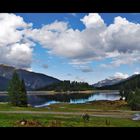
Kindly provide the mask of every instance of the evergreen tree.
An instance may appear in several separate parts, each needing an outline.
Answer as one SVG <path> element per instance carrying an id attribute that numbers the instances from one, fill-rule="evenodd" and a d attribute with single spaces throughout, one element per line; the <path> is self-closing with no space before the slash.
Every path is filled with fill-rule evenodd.
<path id="1" fill-rule="evenodd" d="M 21 85 L 21 90 L 19 96 L 19 101 L 20 101 L 19 105 L 22 106 L 27 106 L 27 94 L 24 81 L 22 78 Z"/>
<path id="2" fill-rule="evenodd" d="M 23 80 L 21 81 L 17 73 L 16 72 L 15 70 L 12 77 L 12 79 L 10 81 L 8 89 L 8 96 L 10 104 L 12 104 L 14 106 L 27 106 L 27 96 L 24 82 Z"/>
<path id="3" fill-rule="evenodd" d="M 20 90 L 20 80 L 17 73 L 16 72 L 15 70 L 12 77 L 12 78 L 9 84 L 8 91 L 8 95 L 9 101 L 12 105 L 17 106 L 18 104 L 18 93 Z"/>

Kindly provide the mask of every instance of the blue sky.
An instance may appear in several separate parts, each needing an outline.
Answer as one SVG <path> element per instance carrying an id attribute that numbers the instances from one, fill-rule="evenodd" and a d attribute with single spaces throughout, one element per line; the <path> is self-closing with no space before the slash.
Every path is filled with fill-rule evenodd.
<path id="1" fill-rule="evenodd" d="M 13 13 L 16 17 L 18 16 L 22 18 L 23 22 L 27 24 L 32 23 L 32 24 L 28 31 L 27 36 L 31 38 L 35 44 L 33 47 L 31 45 L 28 49 L 32 49 L 32 55 L 30 51 L 29 59 L 33 59 L 28 62 L 27 68 L 33 71 L 41 73 L 58 78 L 62 80 L 71 80 L 84 81 L 92 84 L 109 77 L 120 77 L 125 78 L 135 73 L 140 72 L 140 67 L 139 62 L 140 58 L 138 54 L 140 50 L 138 35 L 140 28 L 139 24 L 140 22 L 140 13 L 101 13 L 97 14 L 79 13 Z M 48 42 L 46 40 L 47 36 L 49 36 Z M 18 66 L 25 66 L 23 63 Z M 5 63 L 7 64 L 9 63 L 8 59 Z M 13 65 L 18 65 L 17 62 Z M 63 27 L 67 29 L 63 30 Z M 103 40 L 106 43 L 102 43 Z M 26 63 L 24 58 L 24 63 Z M 22 57 L 19 59 L 22 60 Z M 0 62 L 4 63 L 4 61 Z M 10 28 L 12 27 L 8 26 Z"/>

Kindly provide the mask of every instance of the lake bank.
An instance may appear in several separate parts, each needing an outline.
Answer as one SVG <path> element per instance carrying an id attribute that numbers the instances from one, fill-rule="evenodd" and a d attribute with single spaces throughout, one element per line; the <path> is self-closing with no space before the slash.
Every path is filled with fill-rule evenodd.
<path id="1" fill-rule="evenodd" d="M 40 91 L 42 92 L 35 91 L 31 91 L 29 92 L 28 93 L 28 104 L 29 104 L 35 107 L 46 107 L 51 104 L 57 104 L 62 103 L 77 104 L 86 103 L 91 101 L 102 100 L 108 100 L 112 101 L 115 100 L 119 100 L 120 98 L 120 96 L 118 92 L 114 91 L 87 91 L 86 93 L 82 91 L 83 92 L 74 92 L 62 93 L 52 94 L 51 92 L 47 91 Z M 1 95 L 0 93 L 0 102 L 6 102 L 8 101 L 8 97 L 6 93 L 2 93 Z"/>
<path id="2" fill-rule="evenodd" d="M 27 91 L 27 94 L 30 95 L 51 95 L 62 94 L 66 94 L 81 93 L 85 94 L 98 93 L 105 93 L 118 92 L 118 90 L 89 90 L 85 91 L 67 91 L 63 92 L 49 91 Z M 0 95 L 6 96 L 7 95 L 7 91 L 0 91 Z"/>

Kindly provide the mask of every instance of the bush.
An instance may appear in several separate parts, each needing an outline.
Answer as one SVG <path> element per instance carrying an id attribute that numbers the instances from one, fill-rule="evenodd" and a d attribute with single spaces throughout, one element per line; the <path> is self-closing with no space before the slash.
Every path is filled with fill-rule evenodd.
<path id="1" fill-rule="evenodd" d="M 140 110 L 140 90 L 138 89 L 135 90 L 137 91 L 130 92 L 127 98 L 127 101 L 130 106 L 132 110 Z"/>

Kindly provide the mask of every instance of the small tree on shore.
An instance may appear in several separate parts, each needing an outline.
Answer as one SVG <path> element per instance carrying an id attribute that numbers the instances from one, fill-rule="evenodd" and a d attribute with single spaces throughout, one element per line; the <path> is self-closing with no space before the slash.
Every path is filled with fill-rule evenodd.
<path id="1" fill-rule="evenodd" d="M 21 97 L 19 97 L 20 105 L 21 106 L 27 106 L 27 94 L 24 80 L 22 78 L 21 83 L 21 92 L 19 96 Z"/>
<path id="2" fill-rule="evenodd" d="M 10 81 L 8 89 L 8 93 L 9 103 L 14 106 L 27 106 L 27 96 L 25 87 L 24 80 L 20 80 L 20 79 L 17 73 L 16 72 L 15 70 L 12 77 L 12 79 Z"/>

